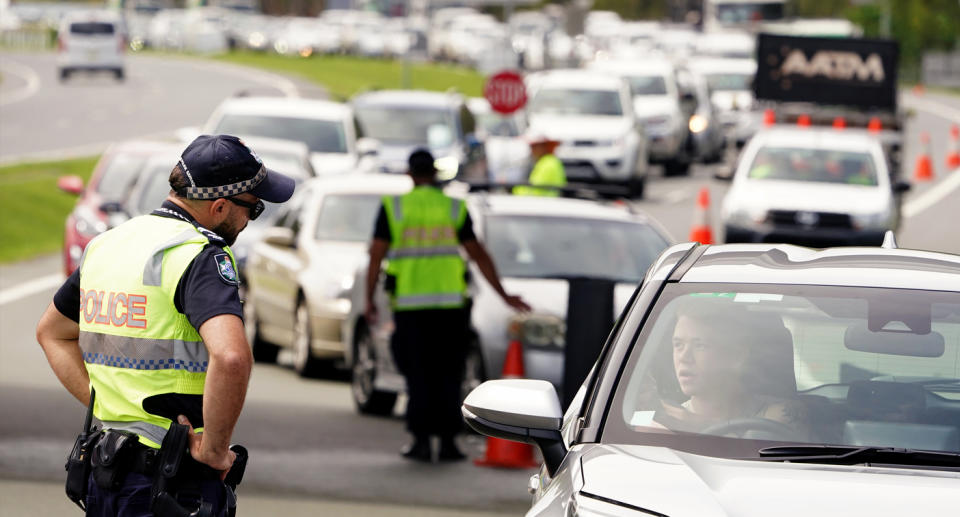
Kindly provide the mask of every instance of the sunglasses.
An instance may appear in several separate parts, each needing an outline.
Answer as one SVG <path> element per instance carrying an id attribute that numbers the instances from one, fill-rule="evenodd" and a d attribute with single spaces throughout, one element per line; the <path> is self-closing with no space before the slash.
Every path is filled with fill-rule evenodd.
<path id="1" fill-rule="evenodd" d="M 233 198 L 234 197 L 226 197 L 225 199 L 236 205 L 249 209 L 249 220 L 256 220 L 261 215 L 265 208 L 264 202 L 258 199 L 256 203 L 252 203 Z"/>

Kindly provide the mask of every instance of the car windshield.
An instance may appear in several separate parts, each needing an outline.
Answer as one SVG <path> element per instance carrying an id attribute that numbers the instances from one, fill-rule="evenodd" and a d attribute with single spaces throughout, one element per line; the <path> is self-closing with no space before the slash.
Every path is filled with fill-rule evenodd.
<path id="1" fill-rule="evenodd" d="M 258 115 L 225 114 L 219 122 L 213 132 L 217 134 L 227 134 L 252 136 L 299 141 L 305 143 L 312 153 L 347 153 L 348 149 L 343 121 Z"/>
<path id="2" fill-rule="evenodd" d="M 868 153 L 816 149 L 777 147 L 765 147 L 759 149 L 747 173 L 748 178 L 752 180 L 778 180 L 835 183 L 870 186 L 876 186 L 879 182 L 872 157 Z"/>
<path id="3" fill-rule="evenodd" d="M 542 114 L 579 115 L 623 116 L 623 110 L 620 100 L 620 95 L 618 91 L 610 90 L 553 89 L 543 89 L 536 93 L 531 103 L 530 112 Z"/>
<path id="4" fill-rule="evenodd" d="M 115 31 L 113 23 L 97 22 L 76 22 L 70 24 L 70 33 L 80 35 L 113 35 Z"/>
<path id="5" fill-rule="evenodd" d="M 561 277 L 585 277 L 610 279 L 622 282 L 638 283 L 654 259 L 669 245 L 665 239 L 650 226 L 642 223 L 579 218 L 522 216 L 504 216 L 487 216 L 484 239 L 501 275 L 508 277 L 552 278 Z"/>
<path id="6" fill-rule="evenodd" d="M 434 109 L 421 107 L 381 106 L 356 107 L 356 115 L 363 135 L 386 142 L 395 143 L 422 144 L 434 148 L 447 147 L 455 143 L 456 121 L 453 112 L 447 109 Z"/>
<path id="7" fill-rule="evenodd" d="M 764 442 L 780 442 L 888 447 L 960 452 L 960 296 L 955 292 L 808 285 L 678 284 L 668 284 L 638 337 L 619 384 L 605 424 L 603 442 L 660 445 L 704 454 L 731 457 L 755 457 Z"/>
<path id="8" fill-rule="evenodd" d="M 169 163 L 163 163 L 149 164 L 141 173 L 137 180 L 139 193 L 137 198 L 129 208 L 132 216 L 140 215 L 148 213 L 159 207 L 166 198 L 170 191 L 169 177 L 172 167 Z"/>
<path id="9" fill-rule="evenodd" d="M 708 85 L 711 91 L 746 91 L 751 90 L 752 86 L 753 76 L 749 74 L 731 73 L 714 73 L 706 75 Z"/>
<path id="10" fill-rule="evenodd" d="M 631 92 L 633 96 L 642 95 L 666 95 L 667 91 L 665 79 L 661 76 L 632 76 L 627 79 L 630 86 Z"/>
<path id="11" fill-rule="evenodd" d="M 365 242 L 370 241 L 382 196 L 374 195 L 345 195 L 339 194 L 324 196 L 317 224 L 316 239 L 322 241 L 340 241 Z"/>
<path id="12" fill-rule="evenodd" d="M 509 137 L 516 137 L 520 134 L 518 125 L 515 117 L 503 116 L 493 112 L 477 115 L 478 126 L 482 127 L 488 136 Z"/>
<path id="13" fill-rule="evenodd" d="M 266 167 L 286 175 L 293 177 L 298 181 L 305 179 L 310 176 L 299 156 L 271 150 L 263 150 L 257 149 L 256 151 Z"/>
<path id="14" fill-rule="evenodd" d="M 145 157 L 132 154 L 118 154 L 113 157 L 106 166 L 97 184 L 96 189 L 104 201 L 122 201 L 128 193 L 146 159 Z"/>

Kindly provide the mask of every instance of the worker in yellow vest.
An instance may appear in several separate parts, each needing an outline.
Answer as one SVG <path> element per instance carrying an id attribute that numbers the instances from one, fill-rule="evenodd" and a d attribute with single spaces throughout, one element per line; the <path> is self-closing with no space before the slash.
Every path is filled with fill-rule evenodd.
<path id="1" fill-rule="evenodd" d="M 170 195 L 155 212 L 134 218 L 96 237 L 86 248 L 79 268 L 64 282 L 38 323 L 37 338 L 55 374 L 70 393 L 88 406 L 88 419 L 94 415 L 104 428 L 79 440 L 68 464 L 67 494 L 91 516 L 188 515 L 228 516 L 233 499 L 227 490 L 235 488 L 242 466 L 229 442 L 242 408 L 252 364 L 251 351 L 245 337 L 236 264 L 230 247 L 244 227 L 264 211 L 264 201 L 283 202 L 292 196 L 295 180 L 266 168 L 258 156 L 237 137 L 201 135 L 188 145 L 169 175 Z"/>
<path id="2" fill-rule="evenodd" d="M 522 185 L 514 187 L 513 194 L 519 195 L 560 196 L 560 190 L 535 187 L 539 186 L 562 187 L 568 185 L 563 164 L 553 153 L 560 142 L 552 139 L 541 133 L 530 133 L 525 137 L 530 146 L 531 154 L 534 164 L 528 179 L 529 186 Z"/>
<path id="3" fill-rule="evenodd" d="M 366 283 L 366 317 L 372 326 L 378 318 L 374 295 L 383 259 L 388 258 L 386 289 L 390 295 L 395 327 L 391 339 L 392 355 L 400 372 L 405 378 L 409 397 L 406 416 L 407 428 L 415 439 L 402 452 L 403 456 L 416 461 L 431 462 L 433 454 L 429 437 L 440 436 L 438 458 L 441 462 L 465 459 L 454 439 L 462 426 L 460 391 L 467 357 L 469 318 L 465 262 L 460 253 L 461 246 L 507 305 L 518 311 L 529 311 L 530 307 L 519 297 L 507 294 L 501 284 L 493 261 L 474 233 L 471 219 L 464 202 L 447 196 L 435 184 L 437 170 L 431 153 L 421 149 L 413 152 L 408 159 L 409 173 L 414 183 L 414 189 L 406 195 L 383 198 L 369 253 L 369 264 Z"/>

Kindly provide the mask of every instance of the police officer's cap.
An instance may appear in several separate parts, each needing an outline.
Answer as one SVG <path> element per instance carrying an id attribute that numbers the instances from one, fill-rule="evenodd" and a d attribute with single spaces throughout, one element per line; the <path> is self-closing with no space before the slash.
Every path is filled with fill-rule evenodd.
<path id="1" fill-rule="evenodd" d="M 190 184 L 183 194 L 190 199 L 208 200 L 234 196 L 248 192 L 263 200 L 278 203 L 287 201 L 293 194 L 295 182 L 292 178 L 265 167 L 259 157 L 237 137 L 229 135 L 201 135 L 191 142 L 183 152 L 179 163 Z"/>

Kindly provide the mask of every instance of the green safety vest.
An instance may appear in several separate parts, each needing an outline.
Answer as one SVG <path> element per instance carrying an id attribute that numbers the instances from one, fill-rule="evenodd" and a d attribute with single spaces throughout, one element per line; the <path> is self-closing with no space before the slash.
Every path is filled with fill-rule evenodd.
<path id="1" fill-rule="evenodd" d="M 197 227 L 187 221 L 146 214 L 133 219 L 97 237 L 87 246 L 80 268 L 80 327 L 79 342 L 92 387 L 97 391 L 93 414 L 108 428 L 130 431 L 139 435 L 141 443 L 158 449 L 171 422 L 168 418 L 149 413 L 143 406 L 144 399 L 163 394 L 202 395 L 209 358 L 207 350 L 199 334 L 185 315 L 176 310 L 174 298 L 178 282 L 188 266 L 210 241 Z M 234 269 L 236 265 L 232 252 L 224 247 Z"/>
<path id="2" fill-rule="evenodd" d="M 532 185 L 562 187 L 566 186 L 567 182 L 563 165 L 561 161 L 553 154 L 547 154 L 538 159 L 530 174 L 528 182 Z M 513 195 L 550 196 L 559 196 L 560 192 L 552 189 L 542 189 L 529 186 L 520 185 L 513 188 Z"/>
<path id="3" fill-rule="evenodd" d="M 434 186 L 417 186 L 410 193 L 400 196 L 384 196 L 383 201 L 391 233 L 391 245 L 388 257 L 387 273 L 395 277 L 396 282 L 392 297 L 393 311 L 464 307 L 466 294 L 465 263 L 460 254 L 457 233 L 466 220 L 466 206 L 462 201 L 448 197 Z"/>

